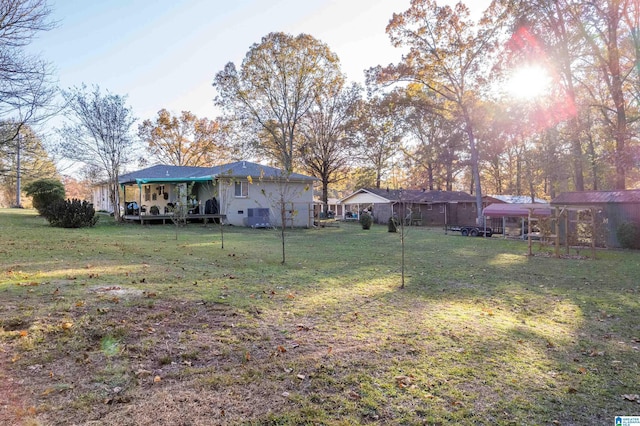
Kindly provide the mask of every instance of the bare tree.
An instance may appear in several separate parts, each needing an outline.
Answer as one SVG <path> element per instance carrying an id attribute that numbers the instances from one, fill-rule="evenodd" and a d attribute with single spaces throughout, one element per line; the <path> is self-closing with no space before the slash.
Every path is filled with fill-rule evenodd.
<path id="1" fill-rule="evenodd" d="M 299 146 L 300 157 L 302 158 L 303 166 L 311 175 L 320 179 L 322 186 L 322 202 L 324 206 L 324 212 L 328 211 L 328 185 L 337 181 L 346 171 L 350 159 L 353 154 L 353 145 L 349 130 L 355 108 L 360 98 L 361 88 L 355 84 L 346 88 L 341 85 L 330 86 L 322 89 L 316 99 L 314 106 L 303 119 L 301 125 L 301 142 Z"/>
<path id="2" fill-rule="evenodd" d="M 68 105 L 67 115 L 71 124 L 65 124 L 60 131 L 62 140 L 59 146 L 61 154 L 66 158 L 101 168 L 107 176 L 111 200 L 115 208 L 115 219 L 120 220 L 120 205 L 118 179 L 122 166 L 129 160 L 134 148 L 134 143 L 131 130 L 135 121 L 131 108 L 126 105 L 126 97 L 109 93 L 102 94 L 99 87 L 95 86 L 90 90 L 84 85 L 80 88 L 73 88 L 62 93 Z"/>
<path id="3" fill-rule="evenodd" d="M 48 64 L 37 57 L 26 52 L 25 48 L 39 32 L 50 30 L 55 24 L 47 20 L 50 13 L 46 0 L 0 0 L 0 128 L 1 132 L 0 145 L 13 144 L 24 125 L 28 124 L 32 126 L 37 122 L 47 116 L 46 109 L 53 101 L 55 90 L 50 80 L 52 73 Z"/>

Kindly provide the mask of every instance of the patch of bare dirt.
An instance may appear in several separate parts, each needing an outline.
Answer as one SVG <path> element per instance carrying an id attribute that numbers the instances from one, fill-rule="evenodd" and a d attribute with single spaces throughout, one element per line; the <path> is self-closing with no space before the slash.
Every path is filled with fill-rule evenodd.
<path id="1" fill-rule="evenodd" d="M 256 312 L 251 314 L 234 310 L 222 304 L 201 301 L 161 300 L 152 293 L 138 293 L 119 288 L 96 287 L 87 290 L 96 298 L 78 303 L 67 312 L 30 318 L 29 329 L 2 335 L 2 395 L 8 395 L 0 413 L 0 424 L 26 424 L 35 418 L 43 424 L 117 424 L 121 425 L 168 424 L 231 424 L 285 410 L 293 403 L 289 395 L 309 391 L 311 376 L 318 367 L 317 361 L 332 350 L 318 338 L 318 332 L 311 326 L 295 323 L 286 326 L 286 334 L 270 320 L 266 321 Z"/>

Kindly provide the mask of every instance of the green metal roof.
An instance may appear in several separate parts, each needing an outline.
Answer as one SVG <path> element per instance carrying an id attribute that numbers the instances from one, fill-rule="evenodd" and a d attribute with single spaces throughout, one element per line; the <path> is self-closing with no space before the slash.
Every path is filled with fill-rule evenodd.
<path id="1" fill-rule="evenodd" d="M 173 177 L 151 178 L 136 178 L 135 180 L 138 185 L 152 183 L 170 183 L 193 182 L 206 182 L 213 181 L 213 176 L 203 176 L 199 177 Z"/>

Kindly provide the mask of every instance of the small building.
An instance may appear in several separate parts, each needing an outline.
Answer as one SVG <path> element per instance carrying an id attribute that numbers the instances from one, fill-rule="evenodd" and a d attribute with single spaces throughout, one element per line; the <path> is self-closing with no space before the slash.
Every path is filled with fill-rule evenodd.
<path id="1" fill-rule="evenodd" d="M 371 188 L 362 188 L 339 201 L 344 207 L 343 220 L 357 219 L 362 211 L 366 210 L 371 213 L 376 223 L 387 223 L 391 216 L 400 218 L 408 225 L 439 226 L 475 224 L 477 214 L 475 197 L 467 193 L 458 191 L 395 190 Z"/>
<path id="2" fill-rule="evenodd" d="M 484 207 L 483 212 L 487 225 L 491 227 L 494 234 L 502 234 L 505 238 L 509 236 L 524 237 L 531 232 L 540 232 L 541 228 L 538 226 L 536 231 L 535 223 L 539 224 L 540 220 L 549 218 L 553 215 L 549 203 L 513 203 L 497 202 Z"/>
<path id="3" fill-rule="evenodd" d="M 570 241 L 574 239 L 577 243 L 590 239 L 592 234 L 596 234 L 594 244 L 601 247 L 622 247 L 617 237 L 617 231 L 621 224 L 629 221 L 640 225 L 640 189 L 633 190 L 597 191 L 563 192 L 551 201 L 551 206 L 557 208 L 561 214 L 566 214 L 566 220 L 559 221 L 561 234 L 568 234 Z"/>
<path id="4" fill-rule="evenodd" d="M 549 209 L 548 201 L 538 198 L 534 198 L 532 202 L 532 196 L 500 194 L 501 195 L 485 195 L 482 197 L 483 201 L 483 214 L 487 226 L 491 227 L 495 234 L 503 234 L 504 236 L 519 237 L 524 236 L 527 232 L 528 209 L 524 208 L 526 206 L 533 206 L 542 205 Z M 502 211 L 498 211 L 500 205 L 507 206 L 516 206 L 514 207 L 505 207 Z M 512 216 L 508 212 L 513 212 Z M 490 205 L 491 209 L 487 210 Z"/>
<path id="5" fill-rule="evenodd" d="M 246 161 L 237 162 L 213 167 L 198 167 L 158 165 L 122 175 L 119 180 L 121 191 L 123 217 L 127 220 L 146 222 L 171 220 L 176 206 L 185 206 L 187 210 L 187 220 L 197 220 L 220 219 L 229 224 L 237 226 L 268 227 L 281 225 L 283 213 L 286 227 L 310 227 L 313 223 L 313 185 L 315 178 L 296 173 L 287 173 L 279 169 Z"/>

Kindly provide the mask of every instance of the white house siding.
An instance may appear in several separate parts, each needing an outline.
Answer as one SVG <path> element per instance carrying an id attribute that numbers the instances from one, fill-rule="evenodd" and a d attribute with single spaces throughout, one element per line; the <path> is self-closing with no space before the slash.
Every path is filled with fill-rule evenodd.
<path id="1" fill-rule="evenodd" d="M 109 198 L 109 190 L 107 184 L 103 184 L 99 185 L 93 186 L 92 191 L 92 202 L 96 211 L 106 211 L 110 213 L 114 211 L 113 205 Z"/>
<path id="2" fill-rule="evenodd" d="M 220 181 L 219 200 L 221 213 L 226 214 L 228 223 L 237 226 L 246 226 L 246 221 L 249 209 L 258 208 L 269 208 L 269 221 L 272 226 L 281 226 L 281 219 L 279 203 L 281 198 L 285 199 L 287 210 L 293 212 L 289 217 L 290 221 L 285 225 L 296 227 L 309 227 L 312 223 L 313 196 L 312 185 L 308 182 L 290 182 L 280 183 L 268 181 L 259 181 L 255 178 L 251 184 L 246 180 L 240 180 L 248 185 L 248 192 L 246 197 L 235 197 L 235 181 Z"/>

